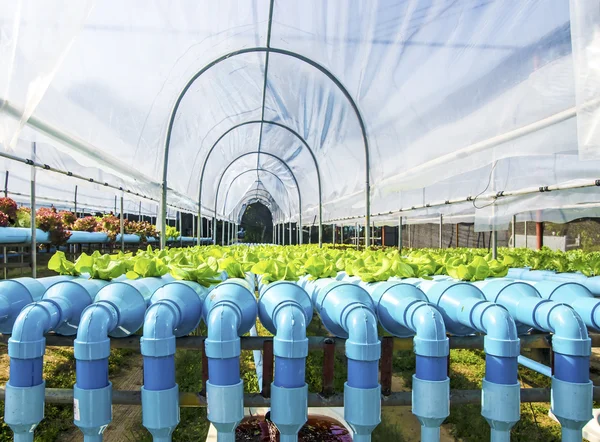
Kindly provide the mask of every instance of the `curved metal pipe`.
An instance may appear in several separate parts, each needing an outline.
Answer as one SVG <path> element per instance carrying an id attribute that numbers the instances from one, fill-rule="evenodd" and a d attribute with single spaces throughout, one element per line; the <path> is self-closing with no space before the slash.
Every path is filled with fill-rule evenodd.
<path id="1" fill-rule="evenodd" d="M 283 124 L 278 122 L 261 119 L 262 120 L 252 120 L 234 125 L 221 135 L 210 148 L 204 161 L 201 173 L 199 192 L 199 207 L 201 208 L 203 180 L 206 167 L 209 158 L 213 151 L 219 143 L 227 134 L 240 127 L 251 124 L 267 124 L 276 126 L 286 130 L 291 133 L 301 142 L 311 155 L 317 174 L 318 193 L 319 203 L 319 245 L 322 246 L 322 193 L 321 174 L 316 156 L 314 152 L 304 138 L 300 136 L 300 134 L 291 128 Z"/>
<path id="2" fill-rule="evenodd" d="M 217 205 L 219 192 L 221 183 L 224 176 L 228 169 L 237 161 L 249 155 L 258 154 L 258 151 L 251 151 L 238 156 L 238 157 L 231 161 L 221 174 L 218 182 L 217 189 L 215 195 L 215 201 L 214 205 L 215 213 L 215 220 L 217 215 Z M 284 160 L 277 156 L 273 154 L 265 152 L 260 152 L 263 154 L 271 157 L 279 161 L 285 167 L 292 177 L 297 188 L 299 189 L 299 185 L 294 173 L 291 168 Z M 301 192 L 299 192 L 299 224 L 301 228 L 302 203 L 301 196 Z M 216 228 L 213 233 L 214 233 L 214 242 L 216 245 Z"/>
<path id="3" fill-rule="evenodd" d="M 184 96 L 196 80 L 208 70 L 214 66 L 232 57 L 248 53 L 263 52 L 267 53 L 271 52 L 295 58 L 314 67 L 327 76 L 338 88 L 343 94 L 349 102 L 357 118 L 361 131 L 365 152 L 365 181 L 366 185 L 365 194 L 366 205 L 365 212 L 365 246 L 370 247 L 370 209 L 371 205 L 370 196 L 370 159 L 369 146 L 365 123 L 360 112 L 357 104 L 348 91 L 337 77 L 324 67 L 313 60 L 304 56 L 288 50 L 268 47 L 256 47 L 254 48 L 246 48 L 231 52 L 220 57 L 212 61 L 195 74 L 187 83 L 178 96 L 170 115 L 165 141 L 164 157 L 163 162 L 163 176 L 161 206 L 161 211 L 163 214 L 161 225 L 162 232 L 166 230 L 167 194 L 168 158 L 172 132 L 177 112 Z M 161 240 L 161 249 L 165 245 Z"/>

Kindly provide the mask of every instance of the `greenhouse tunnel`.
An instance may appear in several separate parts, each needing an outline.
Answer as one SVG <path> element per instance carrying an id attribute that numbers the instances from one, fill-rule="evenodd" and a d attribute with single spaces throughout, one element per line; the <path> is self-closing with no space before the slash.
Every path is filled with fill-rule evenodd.
<path id="1" fill-rule="evenodd" d="M 4 280 L 0 281 L 0 343 L 7 347 L 6 385 L 0 389 L 6 425 L 0 437 L 23 442 L 45 437 L 57 420 L 49 404 L 72 404 L 68 418 L 88 442 L 111 441 L 116 428 L 111 405 L 141 405 L 139 431 L 129 439 L 184 440 L 186 432 L 222 442 L 233 441 L 254 419 L 286 442 L 303 440 L 305 430 L 330 419 L 349 440 L 526 440 L 599 441 L 600 363 L 600 228 L 587 227 L 574 238 L 561 231 L 572 222 L 591 223 L 600 218 L 600 68 L 600 11 L 593 0 L 505 2 L 498 0 L 337 0 L 227 0 L 208 2 L 21 0 L 0 7 L 0 181 L 0 251 Z M 140 358 L 138 387 L 123 387 L 113 361 L 125 347 Z M 64 346 L 73 376 L 67 388 L 51 376 L 56 346 Z M 411 405 L 412 414 L 396 427 L 388 408 Z M 531 402 L 543 402 L 544 417 L 538 421 Z M 186 408 L 202 408 L 193 423 Z"/>

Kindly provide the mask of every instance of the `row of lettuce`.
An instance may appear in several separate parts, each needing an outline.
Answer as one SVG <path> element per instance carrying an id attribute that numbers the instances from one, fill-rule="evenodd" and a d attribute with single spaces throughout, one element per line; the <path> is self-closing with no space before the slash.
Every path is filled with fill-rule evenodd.
<path id="1" fill-rule="evenodd" d="M 262 276 L 264 282 L 283 280 L 296 280 L 306 274 L 312 279 L 335 277 L 341 270 L 352 276 L 357 276 L 366 282 L 385 281 L 392 277 L 403 278 L 417 277 L 426 279 L 438 275 L 448 275 L 458 280 L 473 281 L 506 276 L 509 267 L 529 267 L 542 270 L 555 270 L 561 272 L 581 272 L 587 276 L 600 275 L 600 252 L 585 253 L 580 251 L 559 252 L 546 249 L 535 251 L 524 249 L 500 249 L 496 260 L 486 249 L 416 249 L 399 251 L 395 249 L 363 250 L 327 247 L 320 249 L 316 246 L 270 246 L 235 246 L 231 247 L 211 246 L 184 248 L 169 248 L 162 250 L 149 248 L 133 253 L 102 254 L 97 251 L 90 255 L 83 253 L 76 261 L 71 261 L 61 252 L 57 252 L 48 263 L 50 269 L 64 275 L 74 275 L 89 274 L 91 278 L 110 280 L 125 275 L 130 279 L 145 277 L 159 277 L 168 274 L 179 280 L 194 281 L 207 286 L 221 281 L 224 275 L 231 277 L 244 277 L 247 271 Z"/>
<path id="2" fill-rule="evenodd" d="M 36 227 L 50 234 L 50 241 L 53 245 L 58 246 L 65 244 L 71 236 L 71 231 L 98 232 L 106 234 L 111 242 L 115 241 L 117 236 L 120 232 L 120 218 L 111 213 L 100 216 L 89 216 L 79 217 L 71 211 L 59 211 L 53 207 L 42 207 L 36 210 Z M 9 197 L 0 198 L 0 227 L 16 227 L 27 228 L 31 227 L 31 208 L 23 206 L 18 207 L 16 202 Z M 160 234 L 157 230 L 156 226 L 146 221 L 134 221 L 124 220 L 124 234 L 137 234 L 143 243 L 149 238 L 158 238 Z M 179 238 L 179 233 L 175 227 L 167 226 L 167 238 Z"/>

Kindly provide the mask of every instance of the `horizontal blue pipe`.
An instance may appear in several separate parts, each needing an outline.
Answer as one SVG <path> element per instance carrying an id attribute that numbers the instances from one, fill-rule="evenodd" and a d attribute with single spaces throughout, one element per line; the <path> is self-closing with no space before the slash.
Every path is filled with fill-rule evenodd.
<path id="1" fill-rule="evenodd" d="M 211 384 L 216 385 L 234 385 L 240 382 L 240 368 L 239 357 L 234 357 L 232 358 L 222 359 L 208 358 L 209 372 L 209 379 Z"/>
<path id="2" fill-rule="evenodd" d="M 518 365 L 517 357 L 501 357 L 488 354 L 486 356 L 486 366 L 485 379 L 489 382 L 498 384 L 513 385 L 517 383 Z"/>
<path id="3" fill-rule="evenodd" d="M 146 390 L 157 391 L 170 389 L 176 386 L 175 377 L 175 366 L 174 355 L 168 355 L 170 356 L 158 357 L 154 357 L 144 356 L 143 361 L 144 387 Z"/>
<path id="4" fill-rule="evenodd" d="M 518 358 L 518 363 L 532 370 L 544 375 L 548 377 L 552 377 L 552 368 L 524 356 L 520 355 Z"/>
<path id="5" fill-rule="evenodd" d="M 416 377 L 423 380 L 434 381 L 444 381 L 448 376 L 448 361 L 447 357 L 433 357 L 416 355 Z"/>
<path id="6" fill-rule="evenodd" d="M 377 388 L 378 384 L 378 361 L 363 361 L 348 359 L 348 374 L 347 381 L 349 386 L 354 388 L 367 389 Z"/>
<path id="7" fill-rule="evenodd" d="M 10 360 L 10 375 L 9 382 L 11 386 L 18 387 L 30 387 L 40 385 L 43 381 L 42 375 L 43 369 L 43 358 L 41 357 L 33 359 L 19 359 L 12 357 Z"/>
<path id="8" fill-rule="evenodd" d="M 76 360 L 76 382 L 78 387 L 82 389 L 97 389 L 104 388 L 109 385 L 108 372 L 108 368 L 109 366 L 107 357 L 106 359 L 92 360 Z"/>
<path id="9" fill-rule="evenodd" d="M 566 382 L 579 383 L 587 383 L 589 380 L 590 356 L 571 356 L 558 353 L 554 353 L 554 376 L 558 379 Z"/>
<path id="10" fill-rule="evenodd" d="M 276 386 L 286 388 L 296 388 L 304 386 L 305 382 L 305 358 L 291 358 L 275 357 L 275 371 L 274 382 Z"/>

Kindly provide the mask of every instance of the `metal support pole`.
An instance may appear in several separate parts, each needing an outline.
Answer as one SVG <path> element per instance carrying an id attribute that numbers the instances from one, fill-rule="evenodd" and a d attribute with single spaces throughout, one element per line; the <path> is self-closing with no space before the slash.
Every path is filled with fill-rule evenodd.
<path id="1" fill-rule="evenodd" d="M 359 223 L 356 223 L 356 229 L 355 233 L 356 243 L 356 250 L 359 250 Z"/>
<path id="2" fill-rule="evenodd" d="M 115 195 L 114 204 L 114 213 L 116 216 L 117 210 L 117 195 Z"/>
<path id="3" fill-rule="evenodd" d="M 438 246 L 441 250 L 443 247 L 442 241 L 443 231 L 443 215 L 440 214 L 439 219 L 439 246 Z"/>
<path id="4" fill-rule="evenodd" d="M 412 248 L 413 246 L 412 242 L 411 229 L 411 225 L 409 224 L 407 224 L 408 238 L 408 242 L 409 248 Z"/>
<path id="5" fill-rule="evenodd" d="M 298 237 L 298 244 L 302 245 L 303 243 L 303 234 L 302 227 L 303 229 L 302 220 L 302 214 L 299 214 L 298 219 L 297 235 Z"/>
<path id="6" fill-rule="evenodd" d="M 512 247 L 515 248 L 516 248 L 516 215 L 513 215 L 512 218 L 512 236 L 513 240 Z"/>
<path id="7" fill-rule="evenodd" d="M 216 245 L 217 245 L 217 226 L 218 226 L 216 218 L 216 213 L 213 217 L 211 224 L 212 228 L 212 232 L 213 244 Z"/>
<path id="8" fill-rule="evenodd" d="M 344 225 L 342 224 L 340 228 L 340 242 L 342 246 L 344 243 Z"/>
<path id="9" fill-rule="evenodd" d="M 125 196 L 121 195 L 120 202 L 120 225 L 121 245 L 121 251 L 123 251 L 123 253 L 125 248 L 124 231 L 124 197 Z"/>
<path id="10" fill-rule="evenodd" d="M 37 240 L 36 235 L 37 231 L 36 226 L 36 168 L 32 165 L 30 170 L 31 182 L 30 200 L 31 210 L 31 255 L 32 277 L 37 278 Z M 35 160 L 36 154 L 36 142 L 32 142 L 31 149 L 32 147 L 32 160 Z M 4 249 L 4 256 L 6 261 L 6 249 Z M 7 171 L 6 180 L 6 184 L 8 180 L 8 173 Z"/>
<path id="11" fill-rule="evenodd" d="M 311 244 L 312 236 L 312 225 L 309 225 L 308 236 L 308 242 L 309 246 Z"/>
<path id="12" fill-rule="evenodd" d="M 139 221 L 142 221 L 142 203 L 140 199 L 139 204 Z"/>
<path id="13" fill-rule="evenodd" d="M 281 245 L 284 246 L 285 244 L 285 222 L 282 222 L 281 225 Z"/>
<path id="14" fill-rule="evenodd" d="M 77 216 L 77 201 L 78 191 L 78 187 L 79 186 L 75 185 L 74 198 L 74 211 L 76 218 Z"/>
<path id="15" fill-rule="evenodd" d="M 459 223 L 456 223 L 456 234 L 455 247 L 458 248 L 459 246 Z"/>
<path id="16" fill-rule="evenodd" d="M 224 218 L 222 221 L 222 225 L 221 234 L 222 232 L 221 239 L 221 244 L 222 246 L 225 245 L 225 234 L 226 222 Z"/>
<path id="17" fill-rule="evenodd" d="M 8 187 L 9 171 L 6 171 L 5 176 L 4 196 L 4 197 L 8 197 Z M 33 158 L 32 160 L 34 160 Z"/>
<path id="18" fill-rule="evenodd" d="M 399 216 L 398 223 L 398 249 L 401 253 L 402 249 L 402 233 L 403 229 L 402 216 Z"/>
<path id="19" fill-rule="evenodd" d="M 492 255 L 493 259 L 497 259 L 498 238 L 498 233 L 495 229 L 495 225 L 494 227 L 494 231 L 493 229 L 491 237 L 492 245 Z"/>
<path id="20" fill-rule="evenodd" d="M 336 226 L 334 223 L 332 227 L 333 229 L 333 244 L 335 247 L 336 243 Z"/>
<path id="21" fill-rule="evenodd" d="M 525 235 L 524 242 L 524 247 L 527 248 L 528 248 L 528 238 L 527 225 L 527 221 L 524 221 L 524 237 Z"/>
<path id="22" fill-rule="evenodd" d="M 543 222 L 536 222 L 536 234 L 537 246 L 537 250 L 540 250 L 543 246 L 543 235 L 544 227 Z"/>
<path id="23" fill-rule="evenodd" d="M 292 245 L 292 226 L 291 219 L 288 225 L 289 225 L 289 244 Z"/>

